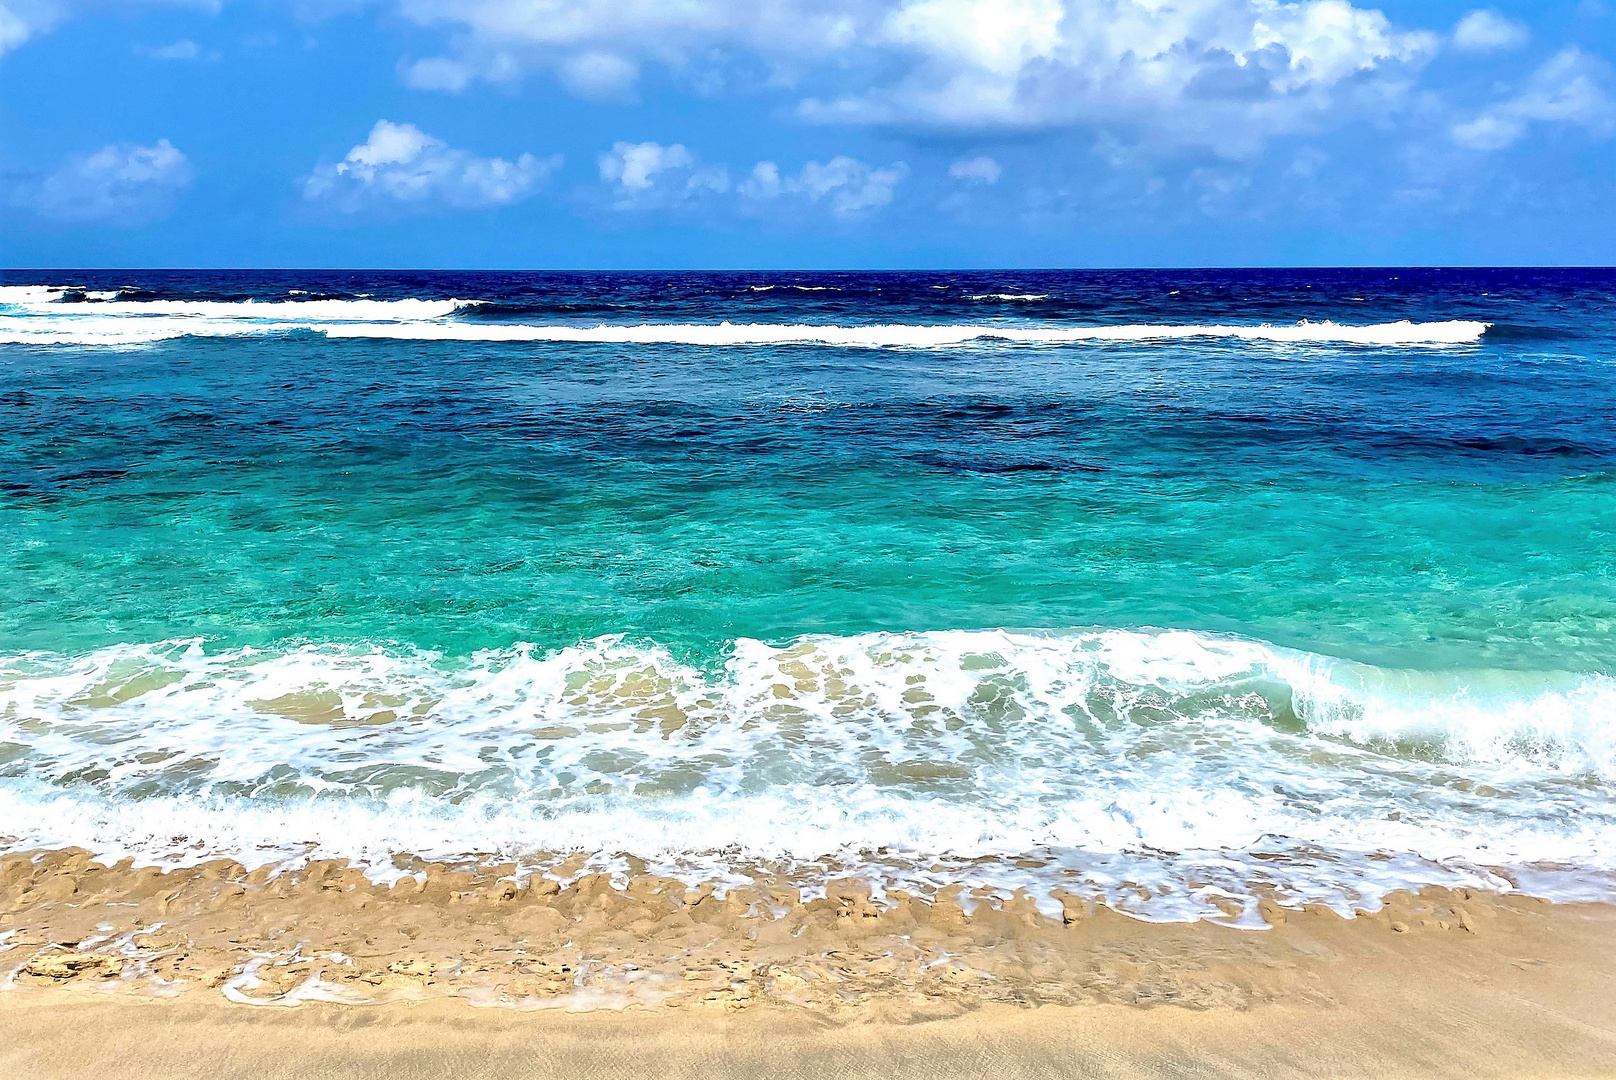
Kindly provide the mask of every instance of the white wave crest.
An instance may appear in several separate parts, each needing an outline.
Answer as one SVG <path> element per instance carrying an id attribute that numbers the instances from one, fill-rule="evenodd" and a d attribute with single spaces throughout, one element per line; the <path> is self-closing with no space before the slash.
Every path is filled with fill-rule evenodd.
<path id="1" fill-rule="evenodd" d="M 183 317 L 217 320 L 236 319 L 276 322 L 366 322 L 380 319 L 406 323 L 441 318 L 483 302 L 457 299 L 429 300 L 412 298 L 392 300 L 195 301 L 189 300 L 112 301 L 85 306 L 94 316 Z"/>
<path id="2" fill-rule="evenodd" d="M 401 326 L 436 321 L 483 302 L 455 299 L 232 301 L 155 300 L 60 303 L 61 290 L 38 287 L 0 287 L 0 302 L 10 310 L 0 312 L 0 343 L 34 345 L 136 346 L 185 337 L 226 337 L 287 333 L 356 321 L 374 324 L 378 320 Z"/>
<path id="3" fill-rule="evenodd" d="M 1051 298 L 1051 294 L 1024 294 L 1004 293 L 973 294 L 968 298 L 974 301 L 1027 302 L 1038 301 Z"/>
<path id="4" fill-rule="evenodd" d="M 127 317 L 182 317 L 215 320 L 238 319 L 281 323 L 339 321 L 364 322 L 382 320 L 407 322 L 442 318 L 484 301 L 455 299 L 434 300 L 411 298 L 390 300 L 348 299 L 261 301 L 151 300 L 129 301 L 116 300 L 117 292 L 86 293 L 87 302 L 70 304 L 61 302 L 64 290 L 51 287 L 0 287 L 0 305 L 23 309 L 30 313 L 61 319 Z"/>
<path id="5" fill-rule="evenodd" d="M 57 303 L 70 294 L 88 301 L 112 301 L 119 295 L 120 290 L 87 290 L 55 286 L 0 286 L 0 305 L 26 306 L 36 304 Z"/>
<path id="6" fill-rule="evenodd" d="M 114 316 L 80 316 L 59 319 L 36 316 L 17 318 L 0 314 L 0 345 L 130 347 L 187 337 L 210 338 L 284 333 L 307 327 L 288 324 L 237 320 L 161 317 L 126 318 Z"/>
<path id="7" fill-rule="evenodd" d="M 993 342 L 1050 345 L 1089 342 L 1144 342 L 1199 339 L 1300 344 L 1346 344 L 1388 346 L 1472 344 L 1480 339 L 1489 324 L 1474 321 L 1402 322 L 1355 326 L 1305 321 L 1291 325 L 1125 325 L 1091 326 L 979 324 L 947 325 L 890 324 L 880 325 L 741 324 L 719 323 L 612 325 L 479 323 L 454 320 L 450 317 L 485 301 L 454 299 L 227 301 L 181 300 L 116 301 L 109 292 L 96 302 L 63 303 L 64 288 L 39 286 L 0 286 L 0 344 L 112 346 L 142 345 L 182 337 L 222 337 L 314 331 L 333 337 L 476 342 L 661 344 L 719 347 L 800 344 L 866 348 L 935 348 Z M 971 299 L 1025 301 L 1044 299 L 1043 294 L 984 294 Z M 749 286 L 755 291 L 787 288 L 821 292 L 830 286 Z"/>
<path id="8" fill-rule="evenodd" d="M 1454 762 L 1512 768 L 1533 766 L 1616 781 L 1616 680 L 1607 676 L 1487 671 L 1444 673 L 1393 671 L 1309 657 L 1293 659 L 1285 673 L 1295 710 L 1312 731 L 1364 746 L 1427 747 Z"/>
<path id="9" fill-rule="evenodd" d="M 0 286 L 0 305 L 17 306 L 58 302 L 68 290 L 60 287 L 29 285 L 27 286 Z"/>
<path id="10" fill-rule="evenodd" d="M 1259 342 L 1376 345 L 1447 345 L 1476 343 L 1486 331 L 1487 323 L 1464 321 L 1422 323 L 1402 322 L 1360 326 L 1305 322 L 1290 326 L 1188 325 L 1045 326 L 888 324 L 863 326 L 755 324 L 655 324 L 598 326 L 452 323 L 390 324 L 351 324 L 316 327 L 330 336 L 453 341 L 660 344 L 711 346 L 810 344 L 873 348 L 902 347 L 934 348 L 992 341 L 1033 344 L 1058 344 L 1084 342 L 1140 342 L 1195 339 L 1228 339 Z"/>
<path id="11" fill-rule="evenodd" d="M 994 342 L 1051 345 L 1091 342 L 1145 342 L 1199 339 L 1221 339 L 1288 344 L 1340 344 L 1394 346 L 1474 344 L 1486 330 L 1488 324 L 1464 322 L 1346 326 L 1311 322 L 1294 326 L 1146 326 L 1040 327 L 985 325 L 926 326 L 920 325 L 851 326 L 756 324 L 660 324 L 588 326 L 435 322 L 436 314 L 402 314 L 396 322 L 342 322 L 339 317 L 353 312 L 336 311 L 325 321 L 279 321 L 275 308 L 350 302 L 317 301 L 300 304 L 264 304 L 227 318 L 191 314 L 126 316 L 89 314 L 58 318 L 0 316 L 0 344 L 116 346 L 140 345 L 184 337 L 226 337 L 312 331 L 339 338 L 506 343 L 659 344 L 717 347 L 776 345 L 823 345 L 856 348 L 934 348 Z"/>

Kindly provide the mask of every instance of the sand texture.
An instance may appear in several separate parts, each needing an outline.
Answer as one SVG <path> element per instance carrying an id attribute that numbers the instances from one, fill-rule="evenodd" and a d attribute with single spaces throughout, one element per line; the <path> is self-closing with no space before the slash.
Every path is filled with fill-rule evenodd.
<path id="1" fill-rule="evenodd" d="M 847 1075 L 1616 1076 L 1616 908 L 1449 890 L 1390 895 L 1382 909 L 1345 919 L 1322 907 L 1296 911 L 1265 904 L 1266 931 L 1204 924 L 1145 924 L 1068 898 L 1063 919 L 1043 916 L 1027 897 L 961 903 L 947 891 L 932 903 L 893 893 L 879 906 L 856 881 L 831 882 L 828 896 L 803 903 L 793 889 L 764 881 L 723 895 L 656 877 L 510 881 L 511 866 L 471 870 L 432 866 L 390 888 L 373 885 L 357 870 L 323 862 L 279 875 L 222 861 L 179 872 L 100 866 L 82 851 L 56 851 L 0 860 L 0 1077 L 65 1076 L 116 1068 L 131 1076 L 604 1076 L 626 1069 L 680 1076 Z"/>

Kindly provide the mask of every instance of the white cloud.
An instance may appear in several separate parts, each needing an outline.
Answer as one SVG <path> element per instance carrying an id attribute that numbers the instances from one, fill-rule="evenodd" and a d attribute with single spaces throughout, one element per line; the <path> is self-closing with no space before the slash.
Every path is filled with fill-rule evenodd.
<path id="1" fill-rule="evenodd" d="M 882 31 L 888 42 L 911 47 L 923 55 L 950 59 L 962 67 L 1002 77 L 1016 77 L 1030 62 L 1055 59 L 1063 44 L 1062 26 L 1068 14 L 1062 0 L 909 0 L 886 18 Z"/>
<path id="2" fill-rule="evenodd" d="M 1456 48 L 1469 52 L 1484 52 L 1515 48 L 1530 40 L 1530 30 L 1522 23 L 1509 19 L 1494 9 L 1478 9 L 1468 13 L 1460 19 L 1453 32 L 1453 42 Z"/>
<path id="3" fill-rule="evenodd" d="M 1383 12 L 1358 8 L 1343 0 L 1311 0 L 1305 3 L 1278 3 L 1252 4 L 1249 10 L 1256 11 L 1250 48 L 1236 54 L 1247 56 L 1272 48 L 1284 51 L 1289 71 L 1276 75 L 1271 84 L 1275 89 L 1287 90 L 1329 85 L 1382 65 L 1415 60 L 1436 50 L 1434 34 L 1396 32 Z M 1242 30 L 1233 44 L 1243 47 Z"/>
<path id="4" fill-rule="evenodd" d="M 420 24 L 446 26 L 456 33 L 453 58 L 475 77 L 503 81 L 507 64 L 518 63 L 526 68 L 554 70 L 571 91 L 593 97 L 603 78 L 614 96 L 631 90 L 641 64 L 650 60 L 678 70 L 724 61 L 736 49 L 779 57 L 824 56 L 851 43 L 870 0 L 753 0 L 746 4 L 723 0 L 472 0 L 397 0 L 401 13 Z"/>
<path id="5" fill-rule="evenodd" d="M 726 193 L 731 186 L 728 171 L 722 167 L 704 164 L 682 144 L 663 145 L 653 141 L 637 143 L 618 142 L 598 160 L 601 181 L 612 187 L 615 207 L 619 209 L 637 209 L 684 204 L 700 197 Z"/>
<path id="6" fill-rule="evenodd" d="M 39 182 L 23 185 L 13 193 L 14 200 L 45 216 L 66 221 L 101 222 L 113 225 L 138 225 L 165 213 L 192 180 L 192 170 L 186 157 L 165 138 L 149 146 L 126 144 L 108 145 L 92 153 L 73 156 Z"/>
<path id="7" fill-rule="evenodd" d="M 559 76 L 564 86 L 577 97 L 593 100 L 607 100 L 622 99 L 631 93 L 639 70 L 636 64 L 610 52 L 591 51 L 567 59 L 560 65 Z"/>
<path id="8" fill-rule="evenodd" d="M 1453 126 L 1450 134 L 1459 145 L 1478 150 L 1502 150 L 1518 141 L 1533 123 L 1557 123 L 1581 127 L 1597 136 L 1608 136 L 1616 127 L 1616 105 L 1605 85 L 1610 81 L 1609 64 L 1575 47 L 1567 47 L 1539 68 L 1519 94 L 1488 108 L 1472 120 Z"/>
<path id="9" fill-rule="evenodd" d="M 909 0 L 882 24 L 883 39 L 915 61 L 907 76 L 891 84 L 837 98 L 805 100 L 801 112 L 810 119 L 895 123 L 909 121 L 960 127 L 1038 127 L 1088 123 L 1137 122 L 1153 125 L 1164 139 L 1231 147 L 1258 142 L 1265 134 L 1294 129 L 1331 104 L 1329 90 L 1358 74 L 1420 62 L 1436 48 L 1433 34 L 1396 31 L 1384 15 L 1340 0 L 1183 0 L 1170 6 L 1151 0 Z"/>
<path id="10" fill-rule="evenodd" d="M 412 125 L 379 120 L 365 142 L 351 149 L 340 163 L 319 166 L 303 183 L 304 197 L 311 201 L 329 203 L 348 213 L 371 207 L 423 207 L 441 205 L 462 209 L 483 208 L 513 203 L 533 193 L 561 163 L 559 155 L 541 159 L 526 152 L 513 161 L 495 157 L 479 157 L 452 147 Z"/>
<path id="11" fill-rule="evenodd" d="M 969 182 L 992 185 L 998 181 L 1002 174 L 1002 167 L 990 156 L 978 156 L 970 158 L 957 160 L 949 166 L 948 175 L 952 178 Z"/>
<path id="12" fill-rule="evenodd" d="M 185 62 L 204 60 L 215 63 L 222 57 L 218 51 L 204 51 L 196 42 L 187 39 L 175 42 L 169 45 L 155 48 L 136 46 L 135 51 L 139 54 L 161 61 Z"/>
<path id="13" fill-rule="evenodd" d="M 826 163 L 808 162 L 799 175 L 796 186 L 815 202 L 826 200 L 834 213 L 844 216 L 883 206 L 891 202 L 895 188 L 907 173 L 907 167 L 900 162 L 884 168 L 874 168 L 850 157 L 839 156 Z"/>
<path id="14" fill-rule="evenodd" d="M 0 56 L 22 45 L 31 38 L 47 32 L 66 14 L 63 4 L 42 0 L 0 0 Z"/>
<path id="15" fill-rule="evenodd" d="M 448 58 L 439 57 L 420 60 L 404 66 L 401 71 L 404 83 L 413 89 L 445 91 L 455 93 L 462 91 L 474 80 L 475 74 L 467 65 Z"/>
<path id="16" fill-rule="evenodd" d="M 688 168 L 695 163 L 695 156 L 682 144 L 662 145 L 655 142 L 630 143 L 617 141 L 611 151 L 601 156 L 599 170 L 602 181 L 617 184 L 627 190 L 645 190 L 650 188 L 657 174 L 670 170 Z"/>
<path id="17" fill-rule="evenodd" d="M 755 165 L 747 180 L 742 183 L 740 190 L 744 197 L 756 199 L 771 199 L 779 197 L 785 189 L 777 164 L 772 161 L 762 161 Z"/>
<path id="18" fill-rule="evenodd" d="M 887 205 L 892 201 L 895 189 L 908 173 L 908 167 L 900 162 L 881 168 L 876 168 L 848 156 L 838 156 L 825 163 L 810 161 L 794 176 L 783 178 L 776 163 L 768 161 L 758 163 L 740 189 L 742 195 L 749 200 L 768 201 L 790 196 L 803 198 L 813 203 L 823 203 L 838 217 L 849 217 Z"/>
<path id="19" fill-rule="evenodd" d="M 408 74 L 413 85 L 463 86 L 471 78 L 505 80 L 522 70 L 552 70 L 571 91 L 582 96 L 623 96 L 646 64 L 659 64 L 692 82 L 706 86 L 737 70 L 779 86 L 815 87 L 800 100 L 800 115 L 813 120 L 956 127 L 1026 127 L 1119 122 L 1152 124 L 1175 139 L 1222 145 L 1306 126 L 1336 104 L 1330 92 L 1360 75 L 1387 73 L 1389 86 L 1434 52 L 1440 39 L 1432 33 L 1399 29 L 1381 12 L 1342 0 L 876 0 L 680 0 L 398 0 L 408 18 L 455 31 L 453 55 L 423 62 L 425 73 Z"/>
<path id="20" fill-rule="evenodd" d="M 617 142 L 599 160 L 599 176 L 610 191 L 615 210 L 673 209 L 688 210 L 699 207 L 713 213 L 736 209 L 738 196 L 740 210 L 754 210 L 782 200 L 822 206 L 838 217 L 852 217 L 888 204 L 909 169 L 901 162 L 877 168 L 848 156 L 837 156 L 826 162 L 809 161 L 793 175 L 783 175 L 775 161 L 758 162 L 738 185 L 732 183 L 729 169 L 705 162 L 683 144 Z"/>
<path id="21" fill-rule="evenodd" d="M 187 40 L 181 40 L 170 45 L 150 50 L 149 55 L 155 59 L 179 61 L 199 59 L 201 52 L 200 47 L 193 41 Z"/>
<path id="22" fill-rule="evenodd" d="M 48 33 L 61 22 L 78 13 L 106 6 L 90 0 L 0 0 L 0 57 L 33 38 Z M 212 14 L 217 14 L 222 0 L 146 0 L 150 3 L 193 8 Z"/>

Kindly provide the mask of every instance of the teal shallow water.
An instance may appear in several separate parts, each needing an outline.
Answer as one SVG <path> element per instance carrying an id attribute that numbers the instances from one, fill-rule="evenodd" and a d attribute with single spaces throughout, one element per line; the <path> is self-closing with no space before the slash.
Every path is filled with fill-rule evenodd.
<path id="1" fill-rule="evenodd" d="M 1210 347 L 1181 358 L 1128 348 L 953 356 L 752 349 L 735 356 L 595 348 L 561 356 L 439 345 L 399 348 L 306 340 L 271 344 L 184 341 L 115 354 L 26 353 L 9 357 L 8 477 L 0 644 L 60 651 L 200 634 L 231 644 L 297 639 L 410 643 L 462 652 L 526 640 L 554 646 L 623 631 L 698 650 L 738 637 L 984 627 L 1167 626 L 1223 630 L 1383 663 L 1608 670 L 1616 655 L 1612 473 L 1589 455 L 1453 452 L 1398 397 L 1409 359 Z M 1495 356 L 1420 354 L 1420 367 L 1458 369 L 1446 390 L 1476 410 L 1480 424 L 1507 431 L 1510 386 L 1486 387 Z M 1294 412 L 1332 391 L 1339 364 L 1357 381 L 1324 426 Z"/>

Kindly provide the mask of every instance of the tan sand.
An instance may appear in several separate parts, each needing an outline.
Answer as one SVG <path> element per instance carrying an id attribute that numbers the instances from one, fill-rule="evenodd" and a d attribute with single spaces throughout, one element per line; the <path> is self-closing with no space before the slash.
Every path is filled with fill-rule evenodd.
<path id="1" fill-rule="evenodd" d="M 276 876 L 223 862 L 181 872 L 98 867 L 82 851 L 0 859 L 0 1072 L 0 1076 L 269 1077 L 599 1076 L 633 1072 L 677 1076 L 1616 1076 L 1616 908 L 1445 890 L 1388 896 L 1385 909 L 1346 920 L 1322 908 L 1288 912 L 1265 904 L 1270 929 L 1255 932 L 1203 924 L 1146 924 L 1069 899 L 1065 919 L 1047 919 L 1024 897 L 977 906 L 970 916 L 947 894 L 933 904 L 898 895 L 880 909 L 855 882 L 833 883 L 828 898 L 801 904 L 790 889 L 764 880 L 723 897 L 644 875 L 619 890 L 600 877 L 517 888 L 505 866 L 474 872 L 427 866 L 425 883 L 377 889 L 356 871 L 327 863 Z"/>

